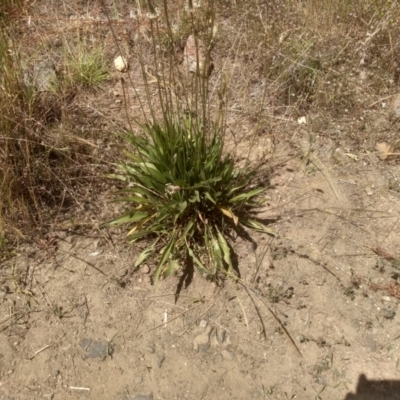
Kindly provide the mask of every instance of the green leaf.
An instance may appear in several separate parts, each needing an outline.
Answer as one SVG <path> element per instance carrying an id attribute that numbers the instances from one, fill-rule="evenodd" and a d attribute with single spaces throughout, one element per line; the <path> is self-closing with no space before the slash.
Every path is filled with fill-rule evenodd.
<path id="1" fill-rule="evenodd" d="M 209 272 L 202 262 L 196 257 L 192 249 L 188 247 L 188 251 L 190 256 L 193 260 L 194 262 L 199 268 L 202 273 L 207 273 Z"/>
<path id="2" fill-rule="evenodd" d="M 224 237 L 220 232 L 218 229 L 218 240 L 221 250 L 222 248 L 223 254 L 223 258 L 225 262 L 229 267 L 229 269 L 233 269 L 229 246 Z"/>
<path id="3" fill-rule="evenodd" d="M 154 164 L 147 162 L 143 162 L 145 163 L 140 163 L 139 166 L 142 170 L 144 172 L 150 175 L 154 178 L 160 183 L 167 183 L 165 175 L 158 170 Z"/>
<path id="4" fill-rule="evenodd" d="M 140 253 L 134 265 L 135 268 L 141 265 L 148 257 L 154 253 L 156 244 L 159 240 L 159 238 L 157 238 L 154 242 L 143 251 Z"/>
<path id="5" fill-rule="evenodd" d="M 204 194 L 206 198 L 212 202 L 214 204 L 216 204 L 216 201 L 213 199 L 209 193 L 210 192 L 205 192 Z"/>
<path id="6" fill-rule="evenodd" d="M 179 209 L 181 213 L 187 208 L 187 202 L 185 201 L 180 203 L 179 204 Z"/>
<path id="7" fill-rule="evenodd" d="M 169 276 L 179 269 L 180 267 L 179 263 L 175 260 L 170 260 L 167 267 L 163 273 L 163 275 L 165 278 Z"/>
<path id="8" fill-rule="evenodd" d="M 155 288 L 157 287 L 160 275 L 162 271 L 163 266 L 168 258 L 171 252 L 171 251 L 175 244 L 176 240 L 176 236 L 175 232 L 172 236 L 172 237 L 166 247 L 165 247 L 160 260 L 156 269 L 155 275 L 154 278 L 154 284 Z"/>
<path id="9" fill-rule="evenodd" d="M 131 222 L 137 222 L 147 217 L 148 217 L 148 213 L 138 211 L 136 212 L 131 212 L 113 220 L 109 222 L 110 225 L 114 225 Z"/>
<path id="10" fill-rule="evenodd" d="M 230 199 L 229 202 L 232 203 L 243 201 L 245 201 L 265 191 L 267 189 L 263 188 L 258 188 L 249 192 L 238 195 Z"/>
<path id="11" fill-rule="evenodd" d="M 247 220 L 241 220 L 240 222 L 245 225 L 251 228 L 261 232 L 269 234 L 273 236 L 276 236 L 276 234 L 274 230 L 257 221 L 249 219 L 245 219 Z"/>
<path id="12" fill-rule="evenodd" d="M 216 238 L 212 237 L 210 241 L 211 243 L 211 245 L 212 257 L 215 263 L 217 268 L 222 269 L 223 267 L 223 252 L 220 246 L 219 242 Z"/>
<path id="13" fill-rule="evenodd" d="M 130 197 L 126 197 L 118 198 L 114 201 L 119 202 L 135 203 L 140 204 L 151 204 L 152 202 L 148 199 L 144 197 L 138 196 L 128 196 Z"/>

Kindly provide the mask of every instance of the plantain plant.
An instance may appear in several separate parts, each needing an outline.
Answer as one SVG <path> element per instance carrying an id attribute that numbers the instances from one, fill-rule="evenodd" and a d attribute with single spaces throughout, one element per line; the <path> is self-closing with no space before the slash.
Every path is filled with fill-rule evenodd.
<path id="1" fill-rule="evenodd" d="M 187 101 L 184 109 L 179 106 L 176 94 L 168 91 L 179 78 L 171 56 L 168 66 L 156 72 L 161 112 L 157 113 L 149 96 L 146 103 L 151 111 L 151 119 L 146 118 L 145 124 L 137 123 L 142 132 L 138 135 L 132 131 L 126 132 L 125 137 L 132 151 L 126 151 L 127 159 L 118 164 L 117 172 L 111 177 L 121 180 L 125 188 L 120 191 L 118 200 L 127 204 L 127 212 L 111 221 L 111 225 L 125 224 L 129 226 L 128 236 L 131 243 L 144 239 L 148 241 L 146 247 L 138 257 L 135 268 L 150 257 L 157 257 L 154 279 L 155 286 L 161 277 L 168 277 L 190 262 L 208 277 L 216 278 L 221 270 L 225 273 L 233 272 L 235 255 L 231 242 L 232 233 L 246 234 L 248 228 L 264 232 L 272 233 L 255 215 L 262 203 L 261 194 L 266 190 L 264 174 L 260 180 L 260 169 L 248 165 L 239 168 L 233 157 L 224 150 L 225 129 L 226 123 L 224 117 L 212 118 L 210 112 L 212 101 L 209 91 L 209 77 L 204 74 L 193 74 L 189 92 L 180 96 Z M 158 52 L 157 37 L 158 21 L 150 18 L 155 57 L 159 56 L 154 65 L 162 65 L 166 57 Z M 203 36 L 207 42 L 205 59 L 209 64 L 213 38 L 211 25 L 209 36 L 206 32 Z M 213 25 L 212 10 L 207 9 L 207 19 Z M 164 1 L 165 15 L 169 15 Z M 143 76 L 147 88 L 146 72 Z M 192 29 L 200 35 L 198 29 Z"/>

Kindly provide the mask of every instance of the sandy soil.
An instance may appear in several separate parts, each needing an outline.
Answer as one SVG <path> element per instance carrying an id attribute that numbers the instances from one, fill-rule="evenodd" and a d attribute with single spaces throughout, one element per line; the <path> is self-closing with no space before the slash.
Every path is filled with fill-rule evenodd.
<path id="1" fill-rule="evenodd" d="M 128 246 L 123 230 L 113 230 L 101 224 L 116 213 L 110 189 L 94 194 L 88 206 L 77 212 L 73 219 L 61 218 L 37 240 L 21 244 L 15 257 L 1 265 L 0 298 L 0 397 L 7 400 L 40 399 L 190 400 L 259 399 L 384 400 L 399 399 L 400 317 L 398 310 L 400 295 L 400 177 L 400 164 L 394 159 L 380 160 L 371 148 L 335 139 L 337 127 L 321 128 L 321 114 L 307 114 L 307 124 L 299 125 L 295 118 L 290 122 L 276 121 L 259 138 L 252 158 L 270 157 L 272 167 L 271 186 L 266 193 L 267 202 L 262 216 L 270 219 L 276 236 L 253 234 L 256 246 L 237 238 L 233 245 L 239 257 L 241 280 L 218 286 L 195 273 L 187 286 L 180 275 L 164 280 L 155 291 L 152 285 L 153 261 L 137 270 L 132 267 L 142 245 Z M 112 92 L 118 83 L 115 78 L 103 93 L 76 96 L 74 103 L 92 105 L 106 113 L 108 123 L 122 120 L 123 113 Z M 373 110 L 363 117 L 366 128 L 378 136 L 384 132 L 394 137 L 399 127 L 389 121 L 385 111 Z M 358 124 L 343 117 L 338 123 L 342 132 L 356 129 Z M 245 154 L 250 142 L 245 140 L 237 148 L 238 156 Z M 183 287 L 179 296 L 174 295 L 180 283 Z"/>

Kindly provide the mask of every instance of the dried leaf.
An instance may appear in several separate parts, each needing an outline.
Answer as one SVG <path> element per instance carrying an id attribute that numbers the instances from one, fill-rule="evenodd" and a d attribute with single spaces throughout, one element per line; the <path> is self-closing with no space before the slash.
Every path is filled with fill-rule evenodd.
<path id="1" fill-rule="evenodd" d="M 390 154 L 391 156 L 392 151 L 392 147 L 386 143 L 385 142 L 381 142 L 376 144 L 376 149 L 378 153 L 378 157 L 382 160 L 388 159 L 387 158 Z"/>

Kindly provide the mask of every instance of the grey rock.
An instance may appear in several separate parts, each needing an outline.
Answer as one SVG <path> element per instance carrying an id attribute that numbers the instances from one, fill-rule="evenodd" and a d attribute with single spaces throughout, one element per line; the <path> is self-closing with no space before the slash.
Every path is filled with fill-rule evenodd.
<path id="1" fill-rule="evenodd" d="M 156 353 L 155 352 L 155 346 L 152 344 L 148 344 L 150 345 L 147 345 L 144 349 L 147 353 L 152 354 Z"/>
<path id="2" fill-rule="evenodd" d="M 93 340 L 84 338 L 80 343 L 81 347 L 84 351 L 84 358 L 98 358 L 105 359 L 108 355 L 112 354 L 112 350 L 110 346 L 110 343 L 102 340 Z"/>
<path id="3" fill-rule="evenodd" d="M 224 330 L 218 329 L 216 333 L 217 338 L 219 343 L 222 344 L 223 344 L 226 338 L 226 331 Z"/>
<path id="4" fill-rule="evenodd" d="M 205 352 L 209 349 L 210 345 L 210 341 L 211 333 L 213 332 L 213 328 L 209 325 L 203 332 L 194 339 L 194 350 L 198 352 Z"/>
<path id="5" fill-rule="evenodd" d="M 128 270 L 126 269 L 122 269 L 122 270 L 118 272 L 118 277 L 122 278 L 126 276 L 128 272 Z"/>
<path id="6" fill-rule="evenodd" d="M 161 368 L 162 365 L 165 359 L 165 356 L 164 355 L 160 355 L 159 357 L 158 355 L 156 362 L 158 367 Z"/>
<path id="7" fill-rule="evenodd" d="M 51 62 L 43 60 L 35 64 L 31 73 L 27 71 L 24 72 L 24 81 L 26 85 L 32 85 L 40 92 L 52 91 L 57 83 L 57 77 L 54 66 Z"/>

